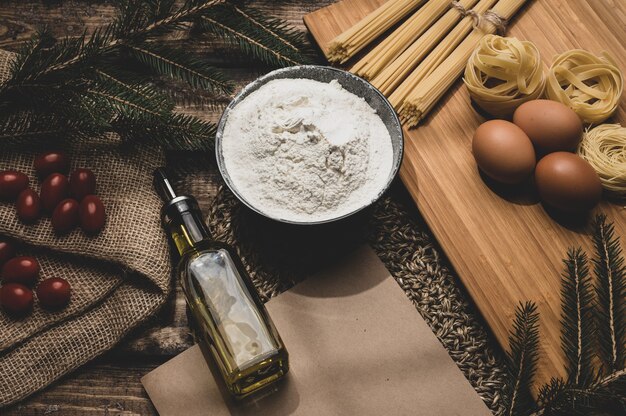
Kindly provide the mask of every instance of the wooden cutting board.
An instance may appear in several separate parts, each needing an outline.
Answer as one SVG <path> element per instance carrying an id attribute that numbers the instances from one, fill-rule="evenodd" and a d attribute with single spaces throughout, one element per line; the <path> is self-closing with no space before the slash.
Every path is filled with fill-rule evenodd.
<path id="1" fill-rule="evenodd" d="M 530 191 L 507 194 L 487 185 L 481 178 L 471 154 L 471 140 L 474 130 L 484 119 L 473 110 L 466 90 L 459 79 L 421 126 L 412 130 L 405 130 L 405 153 L 400 175 L 420 210 L 497 339 L 506 349 L 508 332 L 511 327 L 515 306 L 521 301 L 532 300 L 538 304 L 541 316 L 542 352 L 537 381 L 545 382 L 552 376 L 565 375 L 560 344 L 560 275 L 563 269 L 562 261 L 569 247 L 581 246 L 592 254 L 588 225 L 570 225 L 551 218 Z M 615 57 L 621 70 L 626 71 L 626 0 L 531 0 L 517 15 L 507 33 L 536 43 L 546 64 L 550 64 L 554 55 L 573 48 L 583 48 L 596 53 L 606 49 Z M 304 16 L 304 22 L 317 42 L 323 50 L 330 40 L 382 4 L 386 0 L 344 0 Z M 626 249 L 626 207 L 604 202 L 595 211 L 606 213 L 622 239 L 622 246 Z M 623 94 L 620 107 L 612 120 L 626 126 L 626 100 Z"/>

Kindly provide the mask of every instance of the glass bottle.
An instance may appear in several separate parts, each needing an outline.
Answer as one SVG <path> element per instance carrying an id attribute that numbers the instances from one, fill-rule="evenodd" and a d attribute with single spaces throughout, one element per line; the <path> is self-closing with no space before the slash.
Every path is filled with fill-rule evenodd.
<path id="1" fill-rule="evenodd" d="M 155 187 L 165 202 L 161 212 L 163 224 L 170 235 L 180 255 L 177 271 L 187 302 L 199 328 L 199 341 L 212 355 L 229 391 L 237 398 L 242 398 L 259 390 L 284 376 L 288 371 L 288 353 L 257 292 L 234 250 L 225 244 L 212 240 L 202 217 L 197 201 L 192 196 L 177 196 L 164 170 L 160 168 L 155 171 Z"/>

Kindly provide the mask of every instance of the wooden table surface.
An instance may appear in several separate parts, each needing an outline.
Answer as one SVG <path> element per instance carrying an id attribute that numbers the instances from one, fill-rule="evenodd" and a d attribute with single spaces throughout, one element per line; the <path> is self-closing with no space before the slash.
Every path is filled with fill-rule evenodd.
<path id="1" fill-rule="evenodd" d="M 3 416 L 50 415 L 150 415 L 156 413 L 140 382 L 142 376 L 191 346 L 193 342 L 187 326 L 186 308 L 181 289 L 177 285 L 177 291 L 160 313 L 141 328 L 131 334 L 115 348 L 99 358 L 67 376 L 43 391 L 12 407 L 0 411 Z M 45 0 L 41 1 L 25 0 L 1 0 L 0 5 L 0 48 L 13 51 L 17 50 L 22 42 L 30 37 L 39 26 L 47 25 L 57 35 L 79 35 L 86 28 L 91 29 L 112 19 L 114 10 L 110 2 L 99 0 Z M 216 194 L 219 174 L 211 156 L 172 153 L 167 156 L 173 167 L 193 165 L 206 167 L 191 170 L 186 176 L 180 178 L 180 191 L 194 194 L 205 211 L 211 199 Z M 244 58 L 236 57 L 227 61 L 222 58 L 223 44 L 205 39 L 192 38 L 168 40 L 202 52 L 215 59 L 215 66 L 229 68 L 228 72 L 242 87 L 266 70 Z M 254 0 L 247 2 L 262 11 L 284 19 L 304 31 L 302 15 L 334 2 L 332 0 Z M 215 120 L 222 114 L 220 109 L 202 109 L 180 103 L 180 107 L 186 112 Z"/>

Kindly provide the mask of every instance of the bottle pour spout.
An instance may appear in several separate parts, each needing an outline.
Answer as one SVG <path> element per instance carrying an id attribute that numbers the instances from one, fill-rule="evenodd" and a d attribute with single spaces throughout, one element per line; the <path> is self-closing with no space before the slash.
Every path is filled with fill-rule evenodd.
<path id="1" fill-rule="evenodd" d="M 163 201 L 167 202 L 172 200 L 177 197 L 177 195 L 172 185 L 170 180 L 167 175 L 165 168 L 159 167 L 154 172 L 154 186 L 157 192 Z"/>

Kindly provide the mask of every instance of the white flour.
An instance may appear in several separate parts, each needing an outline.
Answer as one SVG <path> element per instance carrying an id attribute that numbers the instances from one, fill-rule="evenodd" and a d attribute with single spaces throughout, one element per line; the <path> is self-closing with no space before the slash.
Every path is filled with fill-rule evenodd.
<path id="1" fill-rule="evenodd" d="M 230 112 L 223 132 L 223 155 L 226 168 L 236 188 L 250 204 L 271 216 L 293 221 L 319 221 L 347 214 L 371 201 L 386 185 L 392 166 L 392 146 L 389 134 L 382 120 L 364 100 L 343 89 L 336 80 L 326 83 L 305 79 L 280 79 L 269 82 L 247 97 Z"/>

